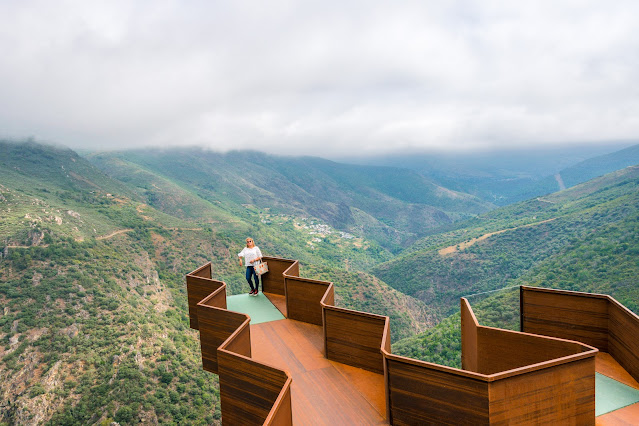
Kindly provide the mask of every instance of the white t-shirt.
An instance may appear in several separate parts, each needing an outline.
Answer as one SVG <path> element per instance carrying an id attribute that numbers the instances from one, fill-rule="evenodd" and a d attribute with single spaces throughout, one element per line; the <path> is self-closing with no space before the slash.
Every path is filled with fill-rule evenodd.
<path id="1" fill-rule="evenodd" d="M 240 257 L 244 257 L 245 261 L 245 266 L 254 266 L 254 260 L 263 257 L 259 247 L 255 246 L 252 248 L 245 247 L 238 255 Z"/>

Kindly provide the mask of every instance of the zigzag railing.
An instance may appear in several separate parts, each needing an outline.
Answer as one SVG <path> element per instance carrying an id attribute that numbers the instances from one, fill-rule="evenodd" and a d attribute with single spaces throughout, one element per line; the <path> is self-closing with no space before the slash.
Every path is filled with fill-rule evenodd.
<path id="1" fill-rule="evenodd" d="M 596 348 L 573 340 L 576 336 L 563 334 L 557 329 L 554 337 L 479 326 L 468 300 L 461 298 L 462 370 L 391 354 L 389 317 L 334 306 L 334 283 L 299 277 L 299 261 L 265 256 L 271 271 L 262 277 L 263 292 L 285 296 L 287 318 L 323 326 L 325 357 L 331 360 L 384 374 L 388 422 L 392 424 L 455 423 L 460 424 L 524 423 L 528 422 L 594 424 L 594 380 Z M 203 365 L 205 370 L 219 374 L 223 422 L 230 424 L 292 424 L 290 385 L 290 375 L 283 370 L 252 360 L 250 352 L 250 329 L 248 316 L 226 310 L 225 283 L 211 279 L 211 263 L 187 275 L 191 327 L 200 330 Z M 617 326 L 614 333 L 620 353 L 639 353 L 636 343 L 626 343 L 629 335 L 639 329 L 639 318 L 607 296 L 593 295 L 610 299 L 624 309 L 612 316 L 617 323 L 624 319 L 635 325 L 625 335 Z M 531 298 L 522 294 L 522 330 L 528 331 L 533 323 L 543 323 L 543 312 L 533 321 L 531 305 L 524 303 Z M 633 374 L 636 359 L 629 355 L 628 370 Z M 550 310 L 556 308 L 557 299 L 553 299 Z M 261 398 L 257 408 L 253 402 L 257 396 Z M 571 292 L 555 292 L 561 296 Z M 542 290 L 550 294 L 553 290 Z"/>
<path id="2" fill-rule="evenodd" d="M 186 276 L 191 328 L 199 329 L 202 353 L 203 369 L 219 375 L 221 407 L 223 421 L 228 424 L 292 425 L 292 416 L 290 394 L 291 379 L 289 374 L 285 371 L 251 359 L 250 325 L 248 315 L 226 310 L 226 283 L 211 279 L 211 263 L 209 262 Z"/>
<path id="3" fill-rule="evenodd" d="M 529 423 L 544 424 L 594 424 L 594 359 L 597 349 L 577 342 L 494 328 L 479 325 L 467 300 L 461 299 L 462 370 L 390 354 L 390 343 L 386 336 L 382 353 L 384 353 L 388 419 L 391 424 L 448 424 L 454 419 L 454 424 L 492 424 L 496 423 L 519 424 Z"/>
<path id="4" fill-rule="evenodd" d="M 639 316 L 634 313 L 609 295 L 606 295 L 520 286 L 521 320 L 522 331 L 584 342 L 610 354 L 634 379 L 639 380 Z"/>

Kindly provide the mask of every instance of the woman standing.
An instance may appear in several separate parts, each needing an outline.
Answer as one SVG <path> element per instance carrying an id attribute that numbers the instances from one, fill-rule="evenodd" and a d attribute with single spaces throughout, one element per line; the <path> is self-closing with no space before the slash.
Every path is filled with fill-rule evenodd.
<path id="1" fill-rule="evenodd" d="M 246 266 L 246 279 L 251 289 L 249 295 L 253 296 L 257 296 L 259 291 L 259 278 L 254 269 L 255 264 L 262 259 L 262 254 L 259 247 L 255 246 L 252 238 L 246 238 L 246 246 L 239 254 L 238 252 L 240 266 L 242 266 L 242 257 L 244 257 Z M 252 280 L 256 283 L 254 288 Z"/>

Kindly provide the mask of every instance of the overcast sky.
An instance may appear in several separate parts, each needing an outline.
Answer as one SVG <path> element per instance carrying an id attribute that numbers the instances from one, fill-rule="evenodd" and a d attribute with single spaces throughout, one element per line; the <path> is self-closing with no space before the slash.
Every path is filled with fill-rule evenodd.
<path id="1" fill-rule="evenodd" d="M 325 156 L 378 154 L 396 150 L 447 149 L 639 140 L 639 2 L 635 0 L 435 1 L 349 1 L 231 0 L 227 1 L 1 0 L 0 13 L 0 137 L 31 137 L 76 148 L 118 149 L 141 146 L 203 145 L 217 150 L 252 149 L 283 154 L 307 154 Z"/>

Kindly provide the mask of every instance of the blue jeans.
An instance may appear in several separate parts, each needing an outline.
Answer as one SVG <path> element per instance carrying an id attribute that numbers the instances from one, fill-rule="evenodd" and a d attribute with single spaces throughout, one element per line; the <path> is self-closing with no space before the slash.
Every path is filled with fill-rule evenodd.
<path id="1" fill-rule="evenodd" d="M 247 266 L 246 271 L 246 279 L 251 289 L 251 291 L 259 291 L 259 277 L 255 271 L 253 266 Z M 255 283 L 255 288 L 253 285 L 252 279 L 254 279 Z"/>

